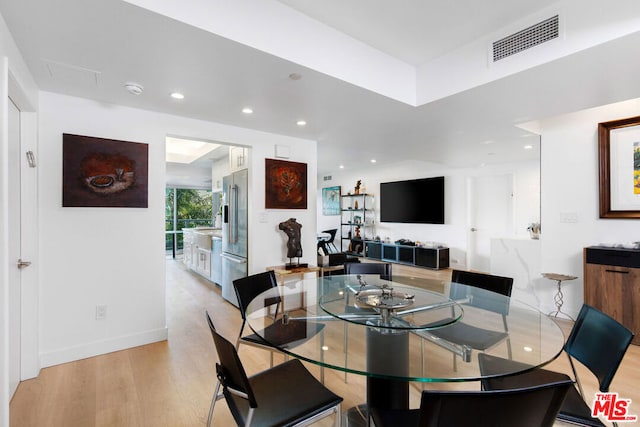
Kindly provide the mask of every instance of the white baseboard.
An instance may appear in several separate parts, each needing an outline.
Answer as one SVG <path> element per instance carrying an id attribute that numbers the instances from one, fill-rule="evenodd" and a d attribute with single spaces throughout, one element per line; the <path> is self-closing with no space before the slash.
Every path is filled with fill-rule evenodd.
<path id="1" fill-rule="evenodd" d="M 147 331 L 137 334 L 117 337 L 100 341 L 96 341 L 81 345 L 61 349 L 46 353 L 40 354 L 40 366 L 42 368 L 83 359 L 121 350 L 166 340 L 168 337 L 168 327 Z"/>

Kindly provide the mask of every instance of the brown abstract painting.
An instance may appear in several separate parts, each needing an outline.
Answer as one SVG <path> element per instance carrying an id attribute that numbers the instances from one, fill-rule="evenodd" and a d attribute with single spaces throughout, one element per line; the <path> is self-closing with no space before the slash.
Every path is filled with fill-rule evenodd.
<path id="1" fill-rule="evenodd" d="M 148 144 L 69 134 L 63 134 L 63 207 L 125 207 L 148 208 Z"/>
<path id="2" fill-rule="evenodd" d="M 307 164 L 273 159 L 265 159 L 265 167 L 266 173 L 265 180 L 266 184 L 265 195 L 265 208 L 270 209 L 307 209 Z"/>

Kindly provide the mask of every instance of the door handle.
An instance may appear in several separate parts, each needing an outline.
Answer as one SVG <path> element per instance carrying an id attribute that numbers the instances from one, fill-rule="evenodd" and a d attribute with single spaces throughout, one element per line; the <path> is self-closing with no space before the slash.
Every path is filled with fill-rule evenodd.
<path id="1" fill-rule="evenodd" d="M 609 273 L 627 274 L 631 273 L 628 271 L 620 270 L 616 270 L 606 269 L 605 271 Z"/>
<path id="2" fill-rule="evenodd" d="M 27 261 L 23 261 L 22 259 L 19 259 L 17 265 L 18 268 L 21 269 L 28 267 L 31 265 L 31 262 Z"/>
<path id="3" fill-rule="evenodd" d="M 477 230 L 477 228 L 473 227 L 471 228 L 470 229 L 471 232 L 476 232 Z"/>
<path id="4" fill-rule="evenodd" d="M 238 264 L 242 264 L 246 263 L 246 259 L 234 257 L 223 254 L 221 254 L 221 256 L 222 258 L 227 260 Z"/>

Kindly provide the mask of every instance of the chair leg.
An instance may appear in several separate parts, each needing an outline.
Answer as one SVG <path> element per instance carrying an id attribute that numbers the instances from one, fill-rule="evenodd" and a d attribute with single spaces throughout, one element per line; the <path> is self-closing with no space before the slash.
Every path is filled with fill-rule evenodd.
<path id="1" fill-rule="evenodd" d="M 344 351 L 344 364 L 346 370 L 347 367 L 348 349 L 348 323 L 344 321 L 344 341 L 343 345 Z M 344 379 L 345 385 L 347 382 L 347 371 L 345 370 L 344 375 Z"/>
<path id="2" fill-rule="evenodd" d="M 246 418 L 245 427 L 250 427 L 253 420 L 253 416 L 254 414 L 255 408 L 250 408 Z"/>
<path id="3" fill-rule="evenodd" d="M 221 384 L 218 380 L 215 388 L 211 403 L 207 421 L 207 427 L 210 427 L 215 404 L 218 399 L 220 398 L 218 395 Z"/>
<path id="4" fill-rule="evenodd" d="M 424 355 L 424 338 L 420 338 L 421 342 L 421 376 L 424 377 L 424 362 L 425 364 Z M 425 383 L 423 382 L 422 382 L 422 389 L 423 391 L 425 387 Z"/>
<path id="5" fill-rule="evenodd" d="M 320 343 L 320 347 L 321 345 L 320 352 L 321 364 L 320 369 L 320 373 L 321 383 L 324 385 L 325 380 L 324 375 L 324 331 L 321 332 Z"/>

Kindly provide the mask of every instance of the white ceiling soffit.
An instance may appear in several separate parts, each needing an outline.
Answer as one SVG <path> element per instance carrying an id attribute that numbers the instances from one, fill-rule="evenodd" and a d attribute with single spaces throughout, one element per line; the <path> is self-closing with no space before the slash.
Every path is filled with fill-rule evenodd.
<path id="1" fill-rule="evenodd" d="M 528 70 L 535 68 L 640 31 L 640 1 L 622 0 L 616 3 L 616 8 L 604 8 L 594 0 L 579 1 L 565 0 L 552 5 L 527 16 L 444 55 L 428 63 L 418 67 L 418 82 L 417 103 L 421 105 Z M 556 15 L 559 17 L 559 36 L 546 42 L 497 61 L 493 61 L 493 43 L 524 30 Z"/>
<path id="2" fill-rule="evenodd" d="M 177 163 L 190 164 L 206 156 L 211 152 L 220 146 L 217 144 L 194 140 L 181 139 L 172 137 L 166 137 L 165 141 L 166 145 L 166 161 Z"/>
<path id="3" fill-rule="evenodd" d="M 489 8 L 475 0 L 461 0 L 454 5 L 422 0 L 407 0 L 401 9 L 382 0 L 326 0 L 319 3 L 306 0 L 269 0 L 234 2 L 226 0 L 185 0 L 178 2 L 167 0 L 124 0 L 130 3 L 301 65 L 412 106 L 419 106 L 505 77 L 640 30 L 640 3 L 636 0 L 618 0 L 615 7 L 603 8 L 599 0 L 565 0 L 557 1 L 501 0 L 499 7 Z M 557 40 L 513 56 L 496 66 L 488 55 L 488 46 L 507 35 L 516 33 L 555 15 L 568 22 Z M 461 28 L 450 28 L 452 15 L 460 17 Z M 475 14 L 480 19 L 470 19 L 469 14 Z M 424 41 L 430 36 L 435 42 Z M 397 39 L 388 40 L 391 34 Z"/>
<path id="4" fill-rule="evenodd" d="M 127 2 L 223 37 L 304 66 L 374 92 L 411 105 L 415 105 L 416 76 L 414 67 L 404 62 L 328 26 L 275 0 L 245 1 L 213 0 L 183 0 L 179 2 L 168 0 L 124 0 Z"/>

